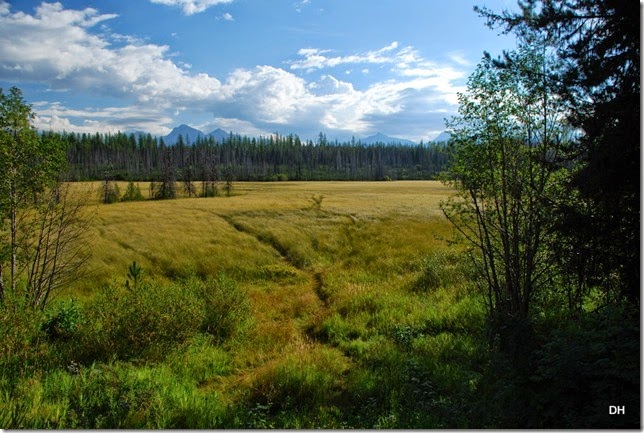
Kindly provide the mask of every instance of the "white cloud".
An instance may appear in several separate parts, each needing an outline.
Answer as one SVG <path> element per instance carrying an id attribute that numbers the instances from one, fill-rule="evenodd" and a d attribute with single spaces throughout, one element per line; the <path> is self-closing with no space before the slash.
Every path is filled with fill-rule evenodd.
<path id="1" fill-rule="evenodd" d="M 108 107 L 97 109 L 75 109 L 66 107 L 57 102 L 37 102 L 32 105 L 37 114 L 33 124 L 37 129 L 44 130 L 93 133 L 97 132 L 108 133 L 114 133 L 118 131 L 132 131 L 139 130 L 149 132 L 155 135 L 167 135 L 171 129 L 162 125 L 171 123 L 172 119 L 158 110 L 148 107 L 137 106 L 115 107 Z"/>
<path id="2" fill-rule="evenodd" d="M 210 7 L 215 6 L 221 4 L 225 4 L 230 3 L 234 0 L 149 0 L 153 3 L 171 6 L 181 7 L 183 11 L 184 15 L 191 15 L 203 12 Z"/>
<path id="3" fill-rule="evenodd" d="M 394 78 L 374 83 L 365 91 L 365 95 L 369 95 L 372 101 L 379 101 L 398 110 L 406 105 L 408 100 L 414 95 L 428 101 L 441 101 L 450 105 L 457 105 L 457 92 L 462 91 L 464 86 L 454 84 L 465 78 L 465 72 L 448 64 L 439 64 L 424 59 L 414 48 L 409 46 L 400 48 L 398 42 L 393 42 L 383 48 L 365 53 L 333 57 L 326 55 L 331 51 L 314 48 L 306 48 L 298 50 L 298 55 L 305 58 L 301 60 L 290 62 L 290 68 L 296 70 L 303 69 L 309 72 L 315 69 L 327 69 L 343 64 L 390 64 L 392 73 Z M 461 66 L 465 60 L 456 53 L 451 53 L 454 62 Z M 362 68 L 363 74 L 369 74 L 369 68 Z"/>
<path id="4" fill-rule="evenodd" d="M 305 59 L 289 62 L 291 70 L 304 70 L 308 72 L 318 69 L 333 67 L 344 64 L 352 64 L 367 63 L 372 64 L 395 63 L 397 59 L 395 55 L 393 56 L 386 54 L 398 47 L 398 43 L 394 41 L 389 45 L 377 50 L 359 54 L 344 56 L 329 57 L 324 54 L 331 52 L 330 50 L 324 50 L 313 48 L 303 48 L 298 51 L 298 55 L 303 56 Z"/>
<path id="5" fill-rule="evenodd" d="M 251 70 L 240 69 L 231 74 L 222 85 L 221 93 L 222 97 L 213 105 L 213 110 L 228 118 L 244 118 L 266 129 L 273 125 L 296 125 L 300 128 L 315 131 L 331 129 L 348 132 L 361 132 L 369 130 L 372 126 L 368 120 L 368 116 L 385 116 L 400 110 L 401 105 L 394 95 L 395 88 L 388 95 L 379 87 L 374 87 L 364 91 L 356 91 L 352 84 L 338 79 L 328 74 L 313 82 L 308 82 L 302 78 L 282 69 L 269 66 L 259 66 Z"/>
<path id="6" fill-rule="evenodd" d="M 288 124 L 297 118 L 297 113 L 303 109 L 302 104 L 308 93 L 304 80 L 279 68 L 268 66 L 258 66 L 251 70 L 239 69 L 230 74 L 222 89 L 220 100 L 226 104 L 231 104 L 239 109 L 242 117 L 249 118 L 262 122 L 278 124 Z"/>
<path id="7" fill-rule="evenodd" d="M 95 29 L 99 25 L 117 17 L 110 14 L 101 14 L 94 9 L 66 10 L 59 4 L 41 4 L 32 16 L 21 12 L 12 13 L 8 5 L 0 0 L 0 81 L 38 83 L 52 90 L 62 90 L 87 97 L 109 96 L 117 107 L 99 108 L 74 108 L 55 103 L 40 103 L 34 107 L 38 115 L 36 123 L 37 128 L 86 132 L 144 130 L 160 135 L 167 134 L 180 114 L 193 113 L 203 120 L 210 114 L 215 126 L 251 135 L 279 130 L 284 132 L 307 131 L 314 135 L 321 131 L 359 134 L 379 131 L 416 139 L 427 131 L 439 130 L 442 118 L 428 127 L 426 117 L 438 110 L 455 108 L 457 91 L 463 90 L 461 82 L 466 74 L 452 64 L 436 64 L 425 59 L 412 47 L 401 47 L 395 42 L 376 50 L 340 56 L 331 55 L 332 51 L 308 47 L 297 51 L 301 59 L 288 63 L 290 70 L 268 65 L 236 70 L 220 80 L 207 74 L 191 72 L 189 64 L 172 60 L 169 47 L 146 42 L 130 36 L 110 33 L 109 28 Z M 386 69 L 387 76 L 357 89 L 350 79 L 357 74 L 345 75 L 346 67 L 332 73 L 323 69 L 361 63 L 362 76 L 377 77 Z M 296 72 L 320 70 L 320 77 L 298 76 Z M 452 53 L 454 64 L 460 66 L 458 53 Z M 369 65 L 388 66 L 383 68 L 370 72 Z"/>
<path id="8" fill-rule="evenodd" d="M 49 4 L 43 3 L 37 8 L 34 17 L 20 12 L 0 16 L 0 79 L 4 78 L 43 83 L 55 88 L 72 89 L 133 98 L 140 102 L 155 102 L 161 105 L 185 104 L 207 98 L 219 89 L 220 81 L 204 74 L 193 75 L 167 58 L 168 46 L 149 44 L 120 35 L 113 39 L 109 36 L 92 34 L 90 28 L 106 20 L 113 19 L 116 15 L 99 15 L 95 9 L 73 10 L 64 10 L 60 3 Z M 120 47 L 113 46 L 112 42 L 125 43 Z"/>
<path id="9" fill-rule="evenodd" d="M 468 67 L 472 66 L 471 62 L 465 58 L 463 52 L 459 51 L 455 51 L 448 54 L 448 57 L 455 63 L 461 66 Z"/>
<path id="10" fill-rule="evenodd" d="M 302 10 L 302 7 L 306 5 L 310 4 L 310 0 L 302 0 L 295 3 L 295 9 L 299 14 Z"/>
<path id="11" fill-rule="evenodd" d="M 0 15 L 5 15 L 9 13 L 10 11 L 10 6 L 7 2 L 3 1 L 0 1 Z"/>
<path id="12" fill-rule="evenodd" d="M 227 21 L 234 21 L 234 20 L 233 16 L 229 13 L 224 13 L 222 16 L 223 19 Z"/>

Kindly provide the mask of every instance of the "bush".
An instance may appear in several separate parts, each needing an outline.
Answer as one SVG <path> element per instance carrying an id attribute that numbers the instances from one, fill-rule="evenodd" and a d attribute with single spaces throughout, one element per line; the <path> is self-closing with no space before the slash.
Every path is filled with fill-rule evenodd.
<path id="1" fill-rule="evenodd" d="M 45 314 L 45 319 L 40 328 L 48 335 L 50 339 L 69 339 L 76 333 L 83 322 L 84 318 L 81 308 L 75 300 L 71 299 L 70 300 L 59 302 L 53 305 Z"/>
<path id="2" fill-rule="evenodd" d="M 64 402 L 62 414 L 52 427 L 72 429 L 163 428 L 186 428 L 191 427 L 182 415 L 183 408 L 174 401 L 177 395 L 184 397 L 187 389 L 193 394 L 196 389 L 181 382 L 166 368 L 136 367 L 129 363 L 116 362 L 107 364 L 93 365 L 81 369 L 73 375 L 60 371 L 53 372 L 47 376 L 43 384 L 45 401 Z M 32 419 L 30 423 L 38 425 L 46 424 L 47 420 Z"/>
<path id="3" fill-rule="evenodd" d="M 640 384 L 639 311 L 629 314 L 620 306 L 608 306 L 603 309 L 563 323 L 543 323 L 536 330 L 536 340 L 540 343 L 528 354 L 530 362 L 522 361 L 518 362 L 515 355 L 501 352 L 494 353 L 477 389 L 477 397 L 473 403 L 473 423 L 480 428 L 597 429 L 640 428 Z M 609 405 L 626 405 L 626 416 L 610 416 Z"/>
<path id="4" fill-rule="evenodd" d="M 203 301 L 186 293 L 180 285 L 163 285 L 155 283 L 139 285 L 138 290 L 125 292 L 121 295 L 115 293 L 114 289 L 103 291 L 90 306 L 90 315 L 93 319 L 94 328 L 89 336 L 93 341 L 87 342 L 86 346 L 98 348 L 100 358 L 109 358 L 112 354 L 122 359 L 142 357 L 149 358 L 160 358 L 172 347 L 180 344 L 197 332 L 203 316 Z"/>
<path id="5" fill-rule="evenodd" d="M 69 400 L 65 423 L 66 427 L 73 428 L 93 429 L 120 428 L 128 427 L 133 428 L 140 428 L 151 427 L 145 423 L 148 409 L 153 403 L 155 384 L 151 382 L 136 381 L 127 376 L 130 370 L 127 365 L 113 364 L 85 369 L 75 378 L 69 382 L 69 389 L 63 390 L 60 396 Z"/>
<path id="6" fill-rule="evenodd" d="M 139 186 L 134 184 L 134 182 L 130 181 L 127 186 L 125 192 L 121 198 L 121 201 L 140 201 L 145 200 L 144 196 L 143 196 Z"/>
<path id="7" fill-rule="evenodd" d="M 446 270 L 447 262 L 443 254 L 434 254 L 429 256 L 424 257 L 421 262 L 421 275 L 415 282 L 412 287 L 413 291 L 420 293 L 427 293 L 443 286 L 447 283 L 449 276 Z"/>
<path id="8" fill-rule="evenodd" d="M 43 318 L 42 313 L 38 310 L 16 306 L 5 298 L 5 304 L 0 306 L 0 382 L 13 383 L 22 375 L 28 374 L 45 365 L 50 358 L 49 348 L 44 334 L 41 329 Z"/>
<path id="9" fill-rule="evenodd" d="M 640 352 L 639 311 L 629 315 L 622 306 L 607 306 L 602 310 L 592 313 L 578 321 L 555 331 L 551 340 L 536 352 L 537 367 L 533 379 L 537 390 L 535 407 L 539 408 L 538 428 L 640 428 Z M 609 405 L 627 406 L 624 416 L 610 416 Z"/>
<path id="10" fill-rule="evenodd" d="M 120 194 L 120 190 L 117 184 L 110 180 L 107 179 L 103 181 L 99 190 L 99 196 L 102 203 L 107 204 L 111 204 L 119 201 Z"/>
<path id="11" fill-rule="evenodd" d="M 223 276 L 203 282 L 194 278 L 171 284 L 149 283 L 138 284 L 135 290 L 124 291 L 113 288 L 105 289 L 89 306 L 88 317 L 92 317 L 91 329 L 87 329 L 84 346 L 89 352 L 84 355 L 88 359 L 108 359 L 112 356 L 122 359 L 140 358 L 161 359 L 173 348 L 179 346 L 192 337 L 201 332 L 212 335 L 219 344 L 234 336 L 241 329 L 249 314 L 249 306 L 245 293 L 237 288 L 233 281 Z"/>

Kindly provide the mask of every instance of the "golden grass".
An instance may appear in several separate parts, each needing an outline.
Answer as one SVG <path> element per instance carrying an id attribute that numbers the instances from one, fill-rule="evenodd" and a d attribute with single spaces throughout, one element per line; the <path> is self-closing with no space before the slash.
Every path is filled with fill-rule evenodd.
<path id="1" fill-rule="evenodd" d="M 311 340 L 311 336 L 328 324 L 344 327 L 350 332 L 374 335 L 396 321 L 413 324 L 437 308 L 419 304 L 419 297 L 409 291 L 409 287 L 417 277 L 421 259 L 435 250 L 446 248 L 451 229 L 440 211 L 439 203 L 451 194 L 450 190 L 437 181 L 397 181 L 393 182 L 311 182 L 235 183 L 233 197 L 183 198 L 172 200 L 99 204 L 99 182 L 76 184 L 77 189 L 92 189 L 94 202 L 89 205 L 94 214 L 90 229 L 90 244 L 93 255 L 87 267 L 89 274 L 67 290 L 65 295 L 90 296 L 100 287 L 111 283 L 124 284 L 128 265 L 134 260 L 141 266 L 147 279 L 168 280 L 193 274 L 206 278 L 224 272 L 245 289 L 250 299 L 253 325 L 243 346 L 236 349 L 234 360 L 237 375 L 217 382 L 217 390 L 234 395 L 236 388 L 263 381 L 267 372 L 284 365 L 297 363 L 293 359 L 308 359 L 306 353 L 318 354 L 330 349 L 321 342 Z M 147 196 L 148 183 L 139 183 L 143 194 Z M 317 209 L 312 196 L 322 198 Z M 127 184 L 123 182 L 118 184 L 123 193 Z"/>
<path id="2" fill-rule="evenodd" d="M 438 202 L 449 194 L 449 190 L 436 181 L 403 181 L 397 182 L 312 182 L 236 183 L 234 197 L 225 197 L 116 203 L 109 205 L 98 204 L 99 182 L 76 184 L 79 189 L 92 190 L 94 215 L 89 234 L 92 258 L 88 265 L 89 277 L 75 285 L 74 290 L 90 291 L 117 278 L 125 277 L 127 266 L 134 260 L 143 267 L 148 277 L 169 278 L 193 273 L 204 276 L 225 272 L 237 277 L 255 274 L 261 267 L 283 263 L 283 259 L 271 246 L 256 239 L 254 235 L 270 233 L 278 242 L 311 260 L 324 261 L 319 250 L 350 247 L 346 227 L 354 222 L 380 220 L 380 227 L 370 232 L 381 231 L 379 248 L 421 248 L 417 241 L 410 243 L 410 236 L 421 236 L 421 242 L 433 243 L 432 236 L 421 226 L 434 223 L 440 213 Z M 322 195 L 321 213 L 309 209 L 313 195 Z M 238 232 L 229 221 L 243 225 L 250 233 Z M 148 183 L 139 183 L 145 195 Z M 121 191 L 125 190 L 126 182 L 120 182 Z M 358 230 L 354 236 L 363 236 Z"/>

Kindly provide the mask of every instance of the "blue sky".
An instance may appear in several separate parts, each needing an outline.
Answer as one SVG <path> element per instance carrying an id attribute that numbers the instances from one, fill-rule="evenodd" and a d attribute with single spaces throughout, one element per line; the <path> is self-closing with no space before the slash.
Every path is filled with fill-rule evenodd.
<path id="1" fill-rule="evenodd" d="M 514 40 L 486 27 L 483 19 L 472 12 L 475 4 L 497 11 L 516 7 L 512 0 L 72 0 L 54 2 L 0 0 L 0 88 L 19 87 L 37 114 L 35 122 L 38 129 L 86 132 L 146 131 L 163 136 L 182 122 L 206 132 L 219 128 L 247 135 L 296 134 L 305 139 L 315 139 L 320 131 L 332 139 L 362 138 L 377 132 L 416 141 L 432 139 L 444 129 L 444 119 L 457 111 L 456 93 L 464 90 L 468 77 L 486 50 L 496 55 L 513 46 Z"/>

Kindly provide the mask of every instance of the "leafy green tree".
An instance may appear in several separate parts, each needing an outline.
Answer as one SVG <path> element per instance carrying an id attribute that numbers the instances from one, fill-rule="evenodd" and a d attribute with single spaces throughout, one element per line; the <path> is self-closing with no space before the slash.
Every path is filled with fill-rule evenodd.
<path id="1" fill-rule="evenodd" d="M 640 293 L 640 231 L 640 3 L 633 1 L 613 0 L 527 0 L 519 2 L 520 13 L 505 12 L 498 14 L 483 8 L 475 9 L 488 20 L 490 27 L 500 27 L 519 36 L 533 34 L 550 37 L 563 63 L 560 85 L 556 94 L 570 105 L 569 120 L 581 133 L 579 140 L 570 148 L 569 163 L 576 168 L 568 184 L 569 195 L 580 197 L 577 202 L 561 207 L 559 228 L 561 261 L 566 265 L 580 287 L 594 286 L 602 288 L 608 300 L 623 296 L 638 304 Z"/>
<path id="2" fill-rule="evenodd" d="M 548 72 L 554 60 L 548 55 L 546 40 L 538 44 L 524 45 L 516 52 L 506 53 L 503 60 L 494 60 L 487 53 L 469 79 L 467 91 L 459 96 L 459 114 L 448 123 L 452 136 L 452 165 L 446 175 L 446 181 L 457 190 L 457 195 L 441 205 L 445 215 L 472 246 L 471 254 L 480 287 L 486 295 L 488 310 L 493 330 L 491 337 L 496 337 L 508 322 L 524 322 L 531 317 L 535 302 L 545 296 L 552 282 L 554 263 L 549 248 L 553 242 L 552 210 L 549 204 L 558 201 L 565 172 L 555 164 L 569 135 L 565 120 L 566 109 L 553 94 L 553 82 Z M 501 345 L 512 345 L 511 341 L 501 335 Z"/>
<path id="3" fill-rule="evenodd" d="M 0 88 L 0 171 L 2 175 L 0 182 L 0 216 L 2 225 L 3 247 L 0 268 L 0 298 L 4 293 L 4 285 L 5 281 L 3 272 L 5 263 L 9 261 L 9 285 L 11 290 L 15 291 L 19 261 L 18 252 L 18 241 L 19 211 L 30 204 L 36 195 L 52 184 L 62 164 L 62 158 L 59 152 L 48 153 L 50 143 L 42 143 L 31 123 L 34 117 L 31 107 L 25 102 L 19 89 L 13 86 L 7 95 Z M 4 241 L 7 236 L 8 242 Z"/>
<path id="4" fill-rule="evenodd" d="M 0 197 L 0 302 L 4 301 L 8 289 L 15 298 L 19 281 L 24 285 L 23 298 L 27 306 L 44 308 L 52 291 L 69 277 L 83 255 L 75 247 L 75 242 L 82 232 L 82 205 L 71 197 L 67 189 L 60 186 L 58 177 L 66 165 L 66 156 L 61 141 L 52 135 L 39 136 L 31 123 L 34 117 L 31 107 L 24 100 L 20 89 L 12 87 L 7 95 L 0 89 Z M 10 275 L 4 276 L 4 269 L 8 265 Z"/>

